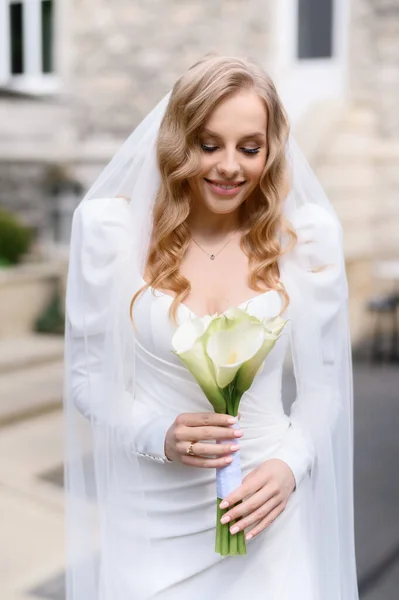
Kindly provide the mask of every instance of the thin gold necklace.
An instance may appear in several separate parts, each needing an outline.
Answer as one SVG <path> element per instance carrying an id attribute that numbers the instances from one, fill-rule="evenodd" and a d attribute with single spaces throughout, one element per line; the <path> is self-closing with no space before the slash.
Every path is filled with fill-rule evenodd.
<path id="1" fill-rule="evenodd" d="M 206 250 L 193 238 L 191 238 L 194 243 L 211 259 L 209 260 L 215 260 L 216 258 L 228 244 L 239 230 L 240 229 L 235 230 L 231 235 L 219 250 L 215 253 L 210 253 Z"/>

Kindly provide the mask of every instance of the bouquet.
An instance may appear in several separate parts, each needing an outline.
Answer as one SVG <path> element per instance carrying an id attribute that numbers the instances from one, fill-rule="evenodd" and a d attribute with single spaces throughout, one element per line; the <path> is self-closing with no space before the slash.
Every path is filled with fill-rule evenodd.
<path id="1" fill-rule="evenodd" d="M 262 370 L 266 357 L 272 349 L 286 323 L 280 316 L 269 320 L 261 320 L 241 308 L 233 308 L 220 315 L 208 315 L 204 317 L 190 319 L 179 326 L 172 339 L 173 350 L 196 380 L 216 412 L 237 417 L 240 401 L 243 395 L 251 386 L 256 375 Z M 223 499 L 242 483 L 239 451 L 234 454 L 232 463 L 217 470 L 216 476 L 217 496 L 217 518 L 215 551 L 223 556 L 228 555 L 246 554 L 244 530 L 233 536 L 230 532 L 230 527 L 235 521 L 222 525 L 219 521 L 228 509 L 220 509 L 219 506 Z"/>

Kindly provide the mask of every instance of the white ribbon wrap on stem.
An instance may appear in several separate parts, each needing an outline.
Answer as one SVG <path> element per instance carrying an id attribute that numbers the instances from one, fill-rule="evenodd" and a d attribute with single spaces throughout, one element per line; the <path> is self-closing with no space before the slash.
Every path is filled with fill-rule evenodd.
<path id="1" fill-rule="evenodd" d="M 216 469 L 216 477 L 217 497 L 220 499 L 224 499 L 232 492 L 240 486 L 242 482 L 242 477 L 240 459 L 240 449 L 232 454 L 233 461 L 225 467 Z M 232 444 L 232 440 L 216 441 L 220 444 Z M 236 429 L 240 428 L 237 422 L 232 427 Z M 233 443 L 239 443 L 237 438 Z"/>

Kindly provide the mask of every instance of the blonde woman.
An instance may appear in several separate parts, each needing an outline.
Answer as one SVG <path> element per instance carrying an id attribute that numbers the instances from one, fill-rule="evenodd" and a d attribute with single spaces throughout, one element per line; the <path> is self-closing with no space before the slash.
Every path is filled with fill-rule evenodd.
<path id="1" fill-rule="evenodd" d="M 67 297 L 66 384 L 65 400 L 68 443 L 66 468 L 68 564 L 67 600 L 203 600 L 236 600 L 246 597 L 262 600 L 357 600 L 353 535 L 351 370 L 346 310 L 347 294 L 340 226 L 320 186 L 290 136 L 287 118 L 272 81 L 259 66 L 248 60 L 207 56 L 180 78 L 169 95 L 140 124 L 80 204 L 74 215 Z M 239 425 L 233 428 L 228 416 L 214 413 L 198 385 L 172 352 L 172 335 L 183 321 L 226 311 L 229 307 L 241 307 L 262 319 L 280 315 L 290 319 L 289 333 L 281 337 L 241 403 Z M 215 553 L 215 469 L 228 465 L 239 448 L 243 481 L 222 503 L 228 509 L 223 522 L 233 522 L 231 532 L 246 531 L 247 555 L 222 557 Z M 298 393 L 289 415 L 284 414 L 281 395 L 283 365 L 288 348 L 293 360 Z"/>

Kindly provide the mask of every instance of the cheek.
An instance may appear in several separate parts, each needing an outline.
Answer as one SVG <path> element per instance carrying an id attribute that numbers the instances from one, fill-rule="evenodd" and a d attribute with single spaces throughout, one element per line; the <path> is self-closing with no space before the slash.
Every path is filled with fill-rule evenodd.
<path id="1" fill-rule="evenodd" d="M 254 160 L 252 164 L 247 165 L 246 174 L 247 179 L 251 181 L 255 185 L 257 185 L 263 172 L 265 163 L 263 159 L 259 160 Z"/>
<path id="2" fill-rule="evenodd" d="M 214 165 L 214 160 L 211 155 L 206 155 L 202 157 L 200 164 L 200 173 L 198 177 L 201 178 L 211 171 Z"/>

